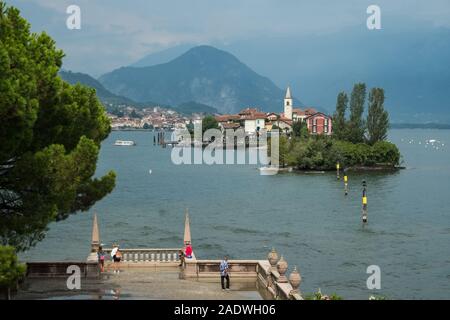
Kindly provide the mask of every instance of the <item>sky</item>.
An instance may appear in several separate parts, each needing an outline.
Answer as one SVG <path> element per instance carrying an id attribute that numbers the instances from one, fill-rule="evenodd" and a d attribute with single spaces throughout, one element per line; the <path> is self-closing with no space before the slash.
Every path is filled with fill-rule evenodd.
<path id="1" fill-rule="evenodd" d="M 97 76 L 119 67 L 129 65 L 148 54 L 182 44 L 215 44 L 224 46 L 264 38 L 298 38 L 303 36 L 337 34 L 346 30 L 366 29 L 367 7 L 373 3 L 381 8 L 383 27 L 398 28 L 415 28 L 422 25 L 450 28 L 450 0 L 432 0 L 428 1 L 410 0 L 406 1 L 392 0 L 343 0 L 339 1 L 311 0 L 230 0 L 226 1 L 210 0 L 176 0 L 166 1 L 132 0 L 128 1 L 108 0 L 10 0 L 6 3 L 20 8 L 23 16 L 31 22 L 33 31 L 40 32 L 44 30 L 52 36 L 67 55 L 64 62 L 64 68 Z M 70 30 L 65 26 L 68 15 L 65 11 L 69 5 L 78 5 L 81 10 L 81 30 Z"/>

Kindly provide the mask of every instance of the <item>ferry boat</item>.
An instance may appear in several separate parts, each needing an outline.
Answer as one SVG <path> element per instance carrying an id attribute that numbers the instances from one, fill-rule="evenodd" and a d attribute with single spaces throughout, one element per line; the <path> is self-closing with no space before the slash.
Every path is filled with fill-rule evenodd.
<path id="1" fill-rule="evenodd" d="M 137 144 L 134 141 L 130 140 L 131 141 L 121 140 L 116 140 L 114 144 L 116 146 L 134 146 Z"/>

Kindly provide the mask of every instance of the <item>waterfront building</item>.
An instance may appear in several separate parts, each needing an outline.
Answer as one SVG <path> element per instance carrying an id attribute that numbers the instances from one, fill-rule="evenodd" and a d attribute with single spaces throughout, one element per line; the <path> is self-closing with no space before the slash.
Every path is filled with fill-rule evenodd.
<path id="1" fill-rule="evenodd" d="M 318 112 L 314 114 L 309 116 L 304 120 L 306 121 L 308 130 L 310 134 L 318 134 L 331 135 L 332 133 L 332 119 L 331 117 L 320 112 Z"/>
<path id="2" fill-rule="evenodd" d="M 271 131 L 274 127 L 278 127 L 283 132 L 287 134 L 292 132 L 293 123 L 301 121 L 306 123 L 308 130 L 310 134 L 319 134 L 332 135 L 332 118 L 322 112 L 318 112 L 315 108 L 309 107 L 302 109 L 293 107 L 293 99 L 290 87 L 288 87 L 284 98 L 283 112 L 279 113 L 272 112 L 264 113 L 253 107 L 249 107 L 242 110 L 237 114 L 219 115 L 215 117 L 221 130 L 244 128 L 246 133 L 251 135 L 264 130 Z"/>

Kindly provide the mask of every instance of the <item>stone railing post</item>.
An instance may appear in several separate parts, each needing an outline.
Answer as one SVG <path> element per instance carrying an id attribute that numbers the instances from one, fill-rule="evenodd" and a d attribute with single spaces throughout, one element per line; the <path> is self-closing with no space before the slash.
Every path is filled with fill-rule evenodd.
<path id="1" fill-rule="evenodd" d="M 288 280 L 285 274 L 288 268 L 288 263 L 285 261 L 283 256 L 281 256 L 281 257 L 276 266 L 277 266 L 277 270 L 280 275 L 277 282 L 280 283 L 288 283 Z"/>
<path id="2" fill-rule="evenodd" d="M 277 269 L 278 255 L 275 249 L 273 247 L 270 253 L 269 253 L 267 258 L 268 258 L 269 263 L 270 263 L 272 271 Z"/>
<path id="3" fill-rule="evenodd" d="M 297 269 L 297 266 L 295 266 L 293 271 L 291 273 L 289 279 L 289 281 L 293 289 L 290 293 L 291 296 L 295 299 L 297 299 L 297 297 L 300 297 L 299 287 L 302 279 L 300 274 Z"/>

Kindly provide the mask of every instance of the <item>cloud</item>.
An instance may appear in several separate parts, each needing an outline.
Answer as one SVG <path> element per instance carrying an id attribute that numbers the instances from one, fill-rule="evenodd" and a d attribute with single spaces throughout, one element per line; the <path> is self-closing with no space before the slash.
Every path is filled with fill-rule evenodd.
<path id="1" fill-rule="evenodd" d="M 203 0 L 183 0 L 161 1 L 138 0 L 130 1 L 108 0 L 12 0 L 8 2 L 22 9 L 24 16 L 32 22 L 34 31 L 45 30 L 56 39 L 58 46 L 66 51 L 65 67 L 71 69 L 97 75 L 117 67 L 129 64 L 146 54 L 183 43 L 229 43 L 263 36 L 274 37 L 285 37 L 316 34 L 335 33 L 353 26 L 364 26 L 367 17 L 366 10 L 367 6 L 375 2 L 382 8 L 382 18 L 390 27 L 403 27 L 401 21 L 393 21 L 391 17 L 402 16 L 408 17 L 409 21 L 425 21 L 436 26 L 450 27 L 450 4 L 448 0 L 419 1 L 361 0 L 332 1 L 318 0 L 314 1 L 284 0 L 233 0 L 225 1 Z M 82 30 L 67 30 L 65 23 L 67 17 L 66 8 L 73 3 L 81 7 L 82 13 Z"/>

